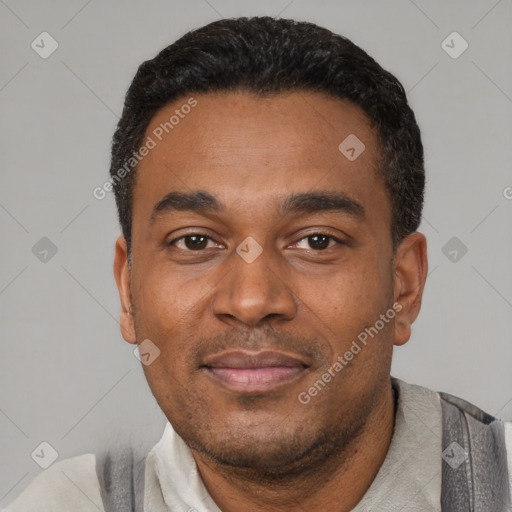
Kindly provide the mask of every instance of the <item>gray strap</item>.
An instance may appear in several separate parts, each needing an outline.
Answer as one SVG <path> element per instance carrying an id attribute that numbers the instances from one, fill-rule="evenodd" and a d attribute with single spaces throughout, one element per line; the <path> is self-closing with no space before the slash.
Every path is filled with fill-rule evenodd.
<path id="1" fill-rule="evenodd" d="M 503 423 L 466 401 L 445 393 L 440 393 L 443 422 L 443 457 L 441 502 L 443 512 L 510 512 L 509 484 L 504 429 Z"/>
<path id="2" fill-rule="evenodd" d="M 145 469 L 146 457 L 144 456 L 135 462 L 133 468 L 133 485 L 135 501 L 135 505 L 134 512 L 144 512 L 144 493 L 145 473 Z"/>
<path id="3" fill-rule="evenodd" d="M 101 495 L 105 512 L 143 512 L 144 490 L 145 457 L 135 462 L 133 453 L 131 449 L 127 448 L 111 453 L 107 453 L 101 454 L 96 457 L 96 470 L 100 487 Z"/>

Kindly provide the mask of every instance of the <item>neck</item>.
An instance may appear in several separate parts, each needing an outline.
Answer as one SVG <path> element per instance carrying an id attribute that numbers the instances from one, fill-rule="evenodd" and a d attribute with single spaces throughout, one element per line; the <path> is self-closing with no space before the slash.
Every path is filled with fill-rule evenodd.
<path id="1" fill-rule="evenodd" d="M 373 481 L 386 456 L 393 433 L 395 414 L 395 400 L 390 386 L 370 414 L 360 433 L 340 452 L 325 460 L 321 467 L 306 469 L 299 474 L 294 473 L 287 478 L 272 482 L 259 480 L 245 473 L 238 468 L 226 468 L 193 451 L 194 458 L 204 483 L 212 498 L 223 512 L 237 512 L 241 510 L 249 510 L 253 512 L 276 510 L 287 512 L 295 511 L 299 508 L 313 512 L 349 512 L 357 505 Z"/>

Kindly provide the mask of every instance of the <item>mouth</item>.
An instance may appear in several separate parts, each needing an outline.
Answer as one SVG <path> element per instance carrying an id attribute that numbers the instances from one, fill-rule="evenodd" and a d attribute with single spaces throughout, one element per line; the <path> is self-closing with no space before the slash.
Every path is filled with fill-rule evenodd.
<path id="1" fill-rule="evenodd" d="M 209 376 L 219 383 L 234 391 L 245 393 L 261 393 L 289 383 L 297 379 L 310 366 L 303 361 L 293 356 L 271 351 L 254 352 L 240 351 L 232 351 L 216 355 L 207 359 L 201 367 Z"/>

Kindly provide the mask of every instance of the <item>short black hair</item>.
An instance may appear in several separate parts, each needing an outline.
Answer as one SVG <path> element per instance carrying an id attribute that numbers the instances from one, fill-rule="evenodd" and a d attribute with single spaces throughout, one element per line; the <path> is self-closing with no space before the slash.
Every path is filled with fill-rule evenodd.
<path id="1" fill-rule="evenodd" d="M 423 204 L 425 177 L 421 136 L 414 114 L 408 104 L 403 86 L 392 74 L 385 70 L 363 50 L 348 39 L 312 23 L 264 16 L 222 19 L 188 32 L 153 58 L 141 64 L 127 92 L 123 111 L 113 138 L 110 173 L 114 188 L 120 224 L 131 256 L 132 203 L 137 161 L 132 156 L 141 146 L 147 127 L 157 111 L 178 98 L 195 93 L 244 90 L 263 96 L 282 92 L 313 91 L 324 93 L 352 102 L 363 110 L 370 120 L 379 140 L 381 160 L 378 164 L 378 170 L 389 193 L 392 212 L 391 235 L 394 249 L 403 238 L 417 229 L 420 223 Z"/>

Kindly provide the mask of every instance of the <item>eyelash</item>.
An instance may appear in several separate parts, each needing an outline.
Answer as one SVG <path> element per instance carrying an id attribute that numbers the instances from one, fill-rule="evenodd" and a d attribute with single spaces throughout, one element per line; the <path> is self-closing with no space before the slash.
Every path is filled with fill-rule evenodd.
<path id="1" fill-rule="evenodd" d="M 316 236 L 324 236 L 330 240 L 328 241 L 333 241 L 340 245 L 348 245 L 342 240 L 341 240 L 329 232 L 324 231 L 322 232 L 314 232 L 306 235 L 301 238 L 296 242 L 292 245 L 296 245 L 300 242 L 311 237 Z M 217 243 L 214 239 L 205 233 L 199 232 L 192 232 L 173 239 L 169 241 L 167 245 L 170 247 L 175 245 L 175 243 L 186 238 L 195 236 L 204 237 L 208 239 Z M 318 252 L 323 252 L 333 247 L 328 247 L 324 249 L 316 249 L 310 248 L 305 250 L 309 251 Z M 191 253 L 195 252 L 199 253 L 206 249 L 202 249 L 195 251 L 187 248 L 185 249 L 179 249 Z"/>
<path id="2" fill-rule="evenodd" d="M 214 239 L 205 233 L 199 232 L 193 232 L 189 233 L 173 239 L 168 242 L 168 246 L 173 246 L 176 242 L 180 240 L 184 240 L 185 238 L 190 237 L 196 236 L 208 238 L 210 240 L 215 241 Z M 189 252 L 202 252 L 200 251 L 194 251 L 187 249 L 183 249 L 181 250 L 185 250 Z"/>

